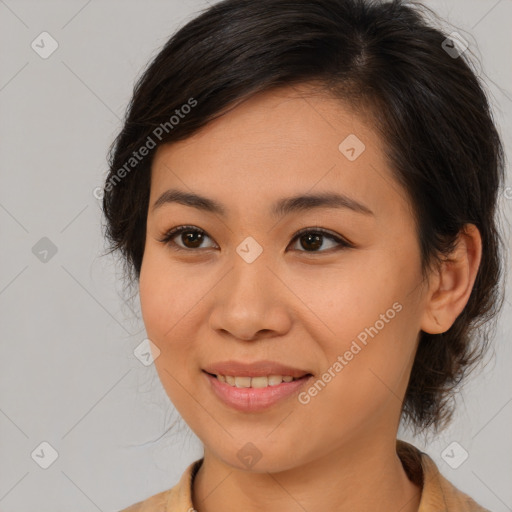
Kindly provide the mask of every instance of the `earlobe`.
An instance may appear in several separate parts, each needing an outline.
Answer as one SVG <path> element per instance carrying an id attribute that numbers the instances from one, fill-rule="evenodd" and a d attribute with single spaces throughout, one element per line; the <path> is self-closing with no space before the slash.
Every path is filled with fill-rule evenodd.
<path id="1" fill-rule="evenodd" d="M 421 330 L 428 333 L 437 334 L 445 332 L 451 327 L 466 305 L 469 299 L 476 277 L 481 260 L 482 246 L 480 232 L 474 224 L 466 224 L 459 234 L 455 250 L 442 261 L 435 277 L 432 281 L 428 294 L 421 326 Z"/>

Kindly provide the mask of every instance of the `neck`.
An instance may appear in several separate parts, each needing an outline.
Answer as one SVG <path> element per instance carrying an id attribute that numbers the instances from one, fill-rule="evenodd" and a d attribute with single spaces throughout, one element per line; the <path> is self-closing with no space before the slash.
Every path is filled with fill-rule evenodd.
<path id="1" fill-rule="evenodd" d="M 199 512 L 212 512 L 220 510 L 265 510 L 269 512 L 295 512 L 299 510 L 335 510 L 341 512 L 359 510 L 417 512 L 422 490 L 409 480 L 396 451 L 396 439 L 391 439 L 384 444 L 382 438 L 358 443 L 353 441 L 323 456 L 288 470 L 272 473 L 266 472 L 258 473 L 242 470 L 228 465 L 205 449 L 204 461 L 195 478 L 192 496 L 195 510 Z"/>

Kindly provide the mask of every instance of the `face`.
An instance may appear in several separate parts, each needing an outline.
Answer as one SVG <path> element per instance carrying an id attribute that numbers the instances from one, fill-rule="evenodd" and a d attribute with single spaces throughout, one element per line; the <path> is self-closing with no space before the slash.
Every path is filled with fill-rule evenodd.
<path id="1" fill-rule="evenodd" d="M 145 248 L 140 277 L 140 301 L 148 337 L 160 351 L 155 363 L 162 384 L 174 405 L 205 446 L 205 453 L 232 467 L 252 469 L 250 461 L 260 458 L 253 471 L 280 471 L 362 446 L 387 436 L 395 440 L 401 406 L 415 353 L 424 303 L 418 240 L 408 198 L 393 177 L 384 156 L 383 142 L 364 120 L 330 97 L 311 93 L 305 86 L 268 91 L 251 97 L 186 140 L 158 148 L 153 162 Z M 185 226 L 181 233 L 171 230 Z"/>

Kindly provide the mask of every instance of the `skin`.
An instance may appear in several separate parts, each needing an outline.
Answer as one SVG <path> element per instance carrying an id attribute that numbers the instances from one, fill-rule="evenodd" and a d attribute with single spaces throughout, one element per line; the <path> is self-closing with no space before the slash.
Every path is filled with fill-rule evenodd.
<path id="1" fill-rule="evenodd" d="M 379 137 L 371 128 L 371 123 L 336 100 L 303 85 L 277 89 L 252 96 L 187 139 L 158 149 L 153 162 L 145 249 L 139 283 L 142 312 L 148 336 L 161 352 L 154 362 L 165 390 L 180 414 L 204 444 L 204 461 L 193 486 L 193 504 L 197 511 L 393 510 L 407 512 L 418 510 L 421 489 L 409 481 L 395 450 L 402 398 L 407 386 L 420 330 L 435 333 L 446 331 L 467 303 L 481 257 L 481 240 L 477 229 L 469 225 L 453 254 L 427 281 L 422 279 L 419 246 L 408 197 L 393 178 Z M 300 404 L 295 395 L 259 413 L 242 413 L 217 400 L 200 369 L 210 363 L 232 359 L 246 362 L 267 359 L 307 370 L 318 378 L 347 350 L 358 334 L 374 324 L 397 302 L 403 307 L 308 404 Z M 370 208 L 372 216 L 343 208 L 316 208 L 275 218 L 269 214 L 271 205 L 282 197 L 323 191 L 344 193 Z M 225 217 L 173 202 L 151 208 L 162 193 L 171 188 L 197 193 L 222 203 L 228 212 Z M 354 247 L 345 248 L 327 237 L 321 238 L 316 249 L 294 234 L 300 229 L 320 227 L 349 240 Z M 193 225 L 205 234 L 202 242 L 187 245 L 186 235 L 177 235 L 168 245 L 160 241 L 167 231 L 179 225 Z M 351 133 L 365 143 L 365 150 L 352 162 L 337 147 Z M 264 250 L 254 262 L 248 264 L 235 250 L 250 235 Z M 262 457 L 249 469 L 236 455 L 250 441 Z"/>

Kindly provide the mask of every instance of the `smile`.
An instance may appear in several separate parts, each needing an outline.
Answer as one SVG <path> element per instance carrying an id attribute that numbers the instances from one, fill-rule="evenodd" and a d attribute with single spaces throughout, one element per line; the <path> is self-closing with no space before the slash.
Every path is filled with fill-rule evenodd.
<path id="1" fill-rule="evenodd" d="M 202 371 L 208 381 L 209 387 L 215 397 L 223 404 L 240 412 L 249 413 L 262 412 L 291 397 L 298 395 L 303 387 L 306 387 L 313 376 L 309 373 L 299 377 L 280 375 L 256 376 L 227 376 L 220 374 L 212 374 Z"/>
<path id="2" fill-rule="evenodd" d="M 215 375 L 218 380 L 231 386 L 239 388 L 263 388 L 271 386 L 276 386 L 284 382 L 291 382 L 298 379 L 291 376 L 274 375 L 250 377 L 248 376 L 235 376 Z"/>

